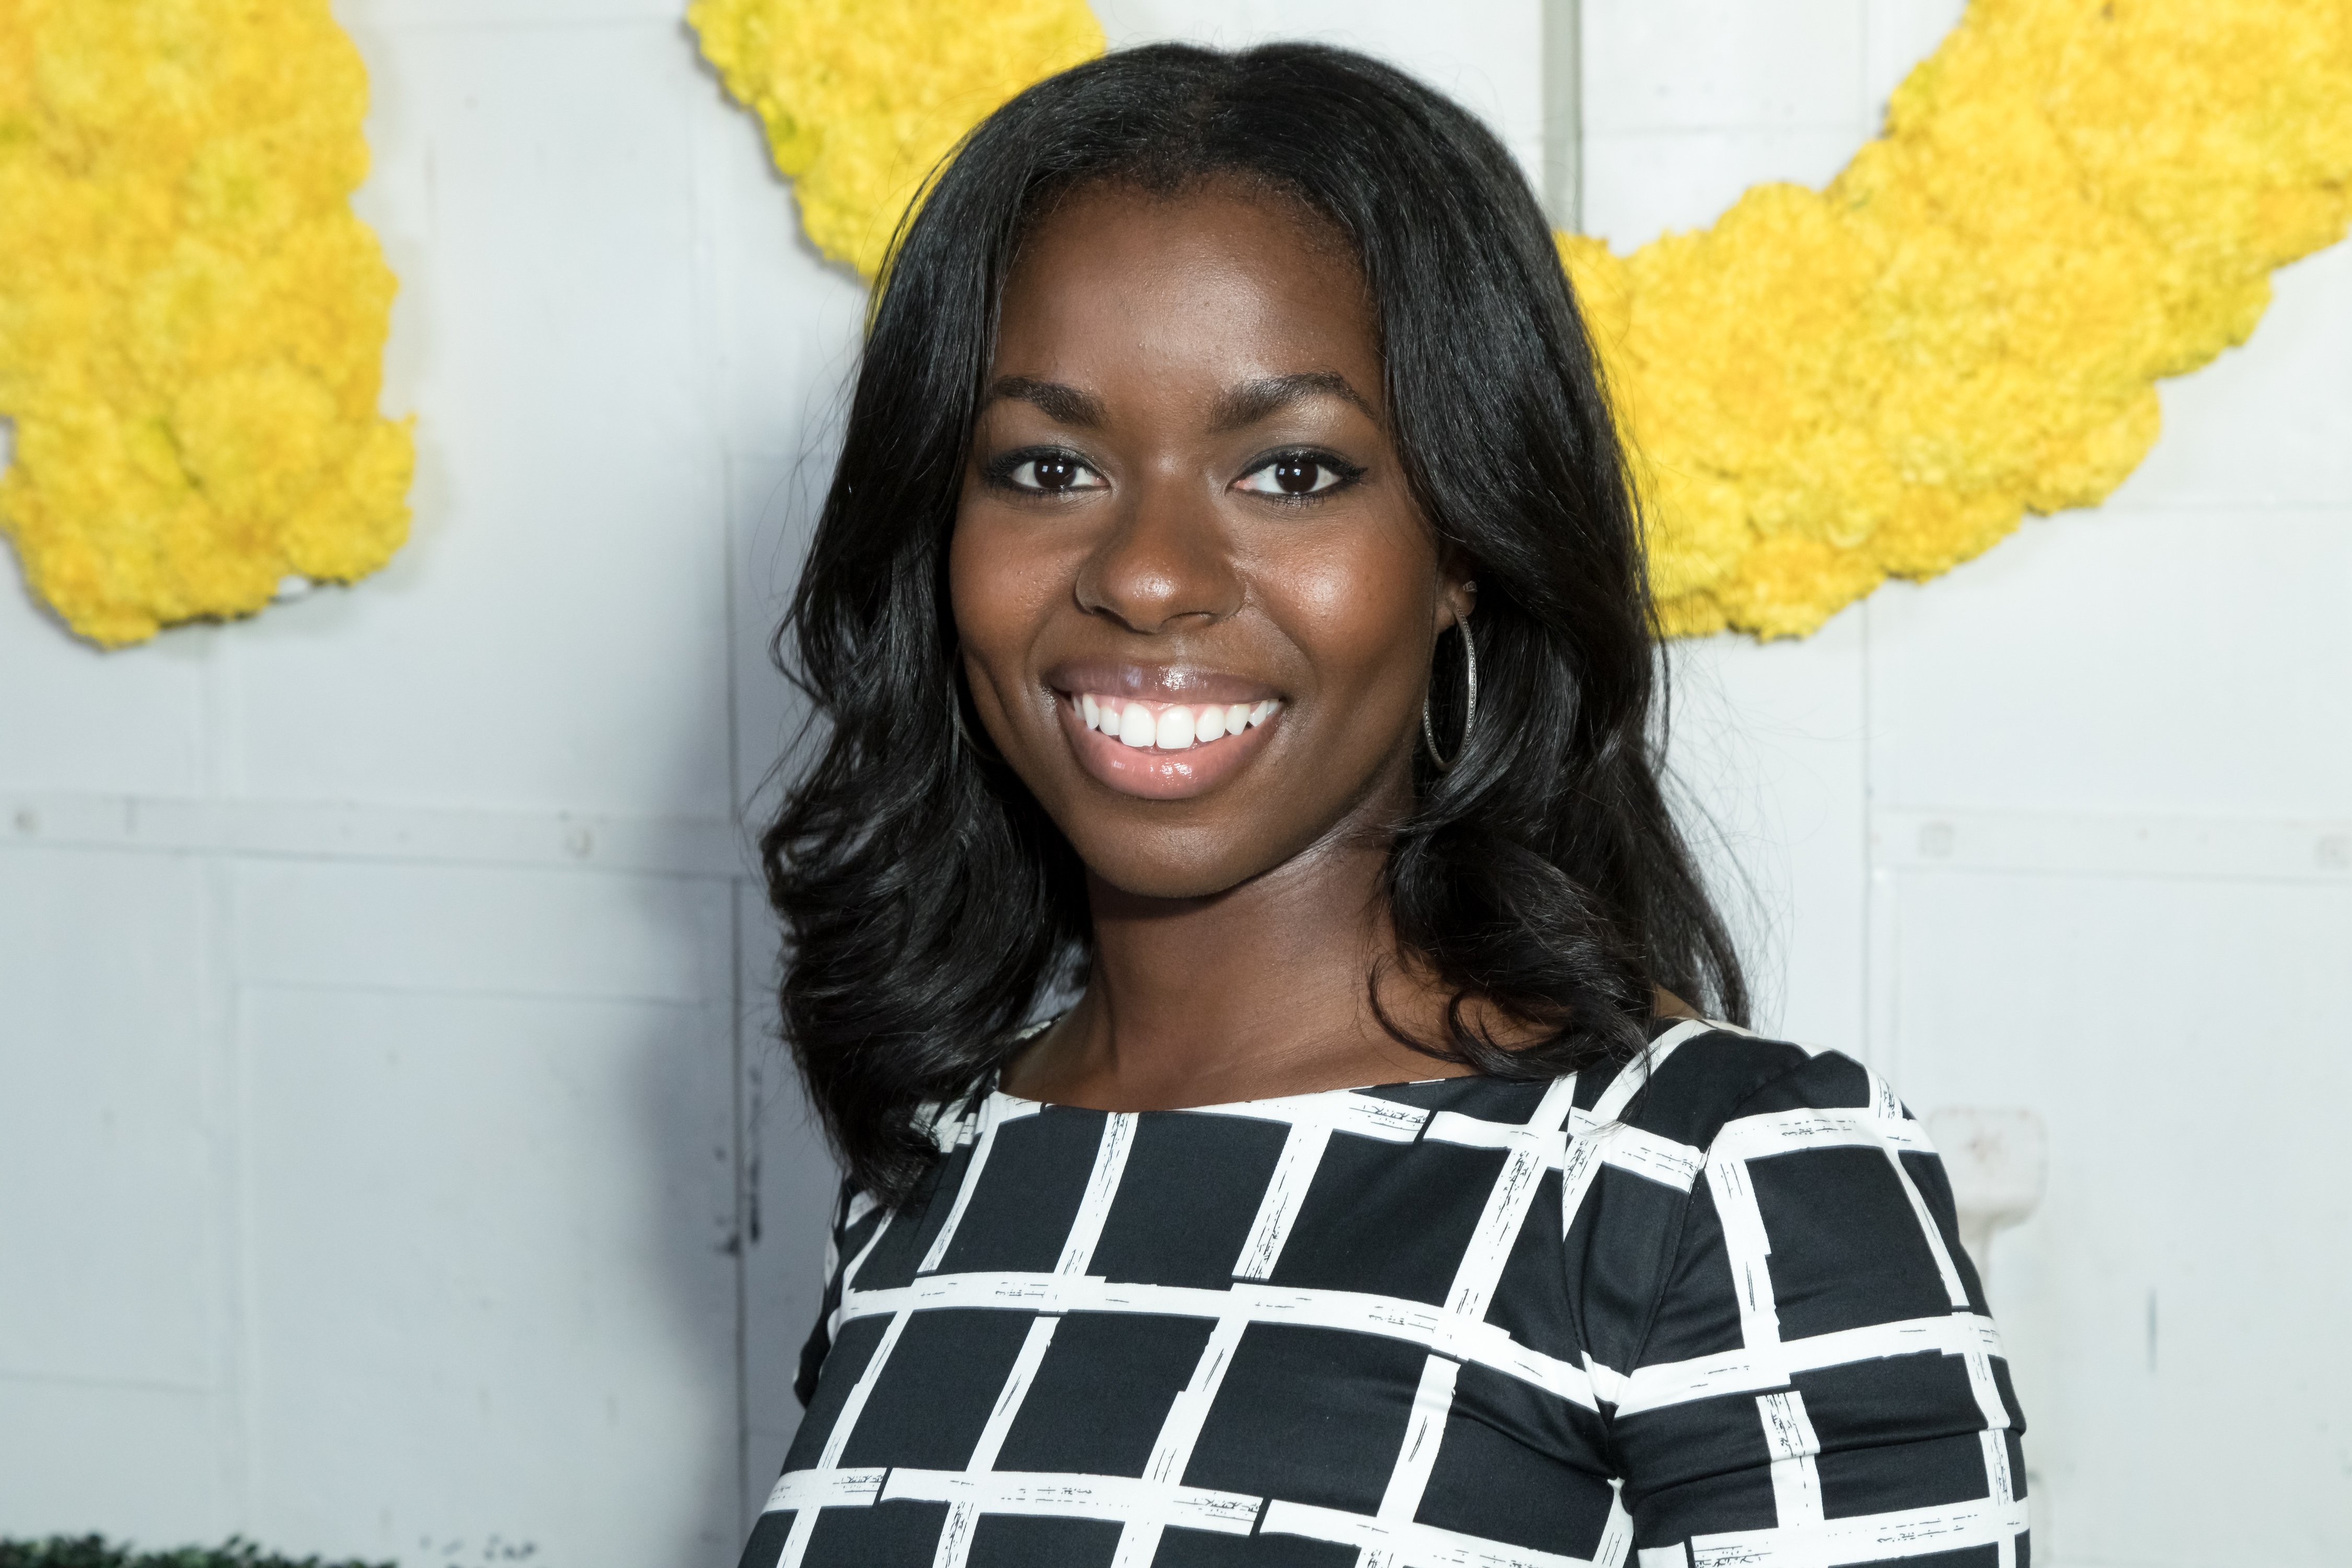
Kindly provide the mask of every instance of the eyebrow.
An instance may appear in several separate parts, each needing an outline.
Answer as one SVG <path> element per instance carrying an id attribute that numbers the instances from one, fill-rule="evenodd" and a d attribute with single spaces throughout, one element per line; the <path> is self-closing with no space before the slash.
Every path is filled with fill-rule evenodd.
<path id="1" fill-rule="evenodd" d="M 1332 372 L 1311 372 L 1267 377 L 1234 387 L 1220 398 L 1212 428 L 1220 433 L 1231 432 L 1259 422 L 1299 401 L 1317 396 L 1336 396 L 1351 404 L 1378 425 L 1378 414 L 1344 377 Z"/>
<path id="2" fill-rule="evenodd" d="M 1304 399 L 1318 396 L 1335 396 L 1349 402 L 1378 424 L 1379 415 L 1342 375 L 1330 372 L 1304 372 L 1258 379 L 1230 389 L 1219 398 L 1211 427 L 1220 435 L 1254 425 Z M 1098 428 L 1107 422 L 1107 413 L 1098 398 L 1069 384 L 1015 375 L 1001 377 L 989 385 L 982 404 L 1009 399 L 1028 402 L 1059 423 L 1081 428 Z"/>
<path id="3" fill-rule="evenodd" d="M 989 386 L 982 405 L 1006 399 L 1028 402 L 1060 424 L 1084 428 L 1099 428 L 1106 421 L 1106 414 L 1100 400 L 1069 384 L 1018 376 L 999 377 Z"/>

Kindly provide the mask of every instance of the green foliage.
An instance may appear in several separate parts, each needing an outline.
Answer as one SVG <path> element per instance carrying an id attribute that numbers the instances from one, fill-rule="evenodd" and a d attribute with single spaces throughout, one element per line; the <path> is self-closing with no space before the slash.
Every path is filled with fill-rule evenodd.
<path id="1" fill-rule="evenodd" d="M 190 1548 L 148 1552 L 111 1544 L 100 1536 L 57 1537 L 42 1541 L 0 1540 L 0 1568 L 394 1568 L 394 1564 L 331 1563 L 316 1557 L 295 1559 L 266 1553 L 250 1542 L 236 1537 L 219 1548 Z"/>

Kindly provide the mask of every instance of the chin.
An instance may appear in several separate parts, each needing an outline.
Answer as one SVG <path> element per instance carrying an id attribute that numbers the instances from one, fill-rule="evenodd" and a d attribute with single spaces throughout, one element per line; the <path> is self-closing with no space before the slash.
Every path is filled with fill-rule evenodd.
<path id="1" fill-rule="evenodd" d="M 1168 900 L 1200 900 L 1225 893 L 1277 865 L 1282 858 L 1277 852 L 1262 856 L 1235 851 L 1232 837 L 1203 829 L 1193 832 L 1139 831 L 1107 825 L 1083 840 L 1072 840 L 1091 877 L 1132 898 Z M 1216 839 L 1217 848 L 1185 844 L 1196 832 L 1202 839 Z"/>

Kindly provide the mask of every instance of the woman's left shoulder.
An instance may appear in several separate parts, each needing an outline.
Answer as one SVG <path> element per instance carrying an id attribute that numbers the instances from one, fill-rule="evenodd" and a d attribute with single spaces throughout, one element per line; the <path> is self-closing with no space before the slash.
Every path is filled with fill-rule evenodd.
<path id="1" fill-rule="evenodd" d="M 1727 1023 L 1695 1017 L 1672 1023 L 1655 1035 L 1644 1051 L 1590 1091 L 1594 1110 L 1606 1106 L 1616 1113 L 1607 1118 L 1685 1146 L 1712 1148 L 1732 1126 L 1759 1121 L 1801 1139 L 1807 1127 L 1853 1121 L 1903 1121 L 1909 1114 L 1884 1079 L 1861 1062 L 1840 1051 L 1762 1036 Z"/>

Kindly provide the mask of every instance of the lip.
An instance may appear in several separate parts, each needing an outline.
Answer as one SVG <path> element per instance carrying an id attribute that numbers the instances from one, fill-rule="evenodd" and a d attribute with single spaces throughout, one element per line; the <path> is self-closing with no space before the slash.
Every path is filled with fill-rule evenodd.
<path id="1" fill-rule="evenodd" d="M 1170 703 L 1252 704 L 1283 695 L 1268 683 L 1235 674 L 1192 666 L 1174 664 L 1147 664 L 1110 660 L 1066 660 L 1043 672 L 1045 680 L 1062 699 L 1072 699 L 1081 692 Z"/>
<path id="2" fill-rule="evenodd" d="M 1083 769 L 1099 783 L 1119 793 L 1150 800 L 1177 800 L 1193 797 L 1215 789 L 1258 754 L 1288 712 L 1285 707 L 1242 732 L 1180 751 L 1138 750 L 1087 727 L 1071 694 L 1057 690 L 1054 700 L 1059 721 Z M 1193 687 L 1187 693 L 1203 701 L 1222 699 L 1222 689 Z M 1104 686 L 1089 686 L 1083 689 L 1111 695 Z M 1134 692 L 1127 693 L 1149 700 L 1171 700 Z M 1251 700 L 1247 696 L 1235 695 L 1230 701 Z M 1269 696 L 1262 686 L 1252 689 Z"/>

